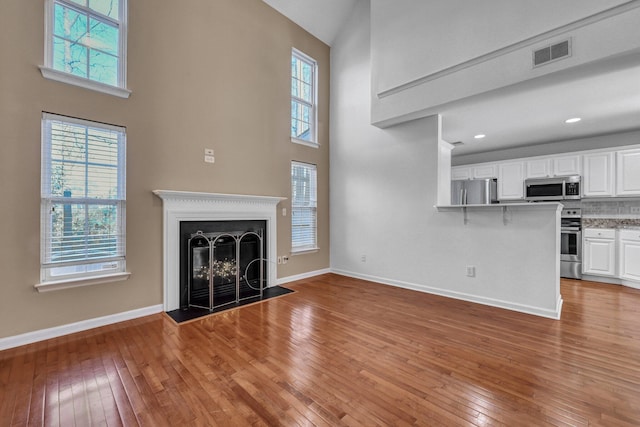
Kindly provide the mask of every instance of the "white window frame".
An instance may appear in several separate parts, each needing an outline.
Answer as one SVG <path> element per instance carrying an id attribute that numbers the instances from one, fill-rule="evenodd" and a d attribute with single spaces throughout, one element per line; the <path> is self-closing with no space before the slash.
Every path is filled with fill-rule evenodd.
<path id="1" fill-rule="evenodd" d="M 128 98 L 131 93 L 127 88 L 127 8 L 128 0 L 119 0 L 119 20 L 107 17 L 89 8 L 67 0 L 45 0 L 44 51 L 44 65 L 39 67 L 44 78 L 77 86 L 123 98 Z M 56 3 L 75 9 L 103 21 L 107 21 L 118 26 L 119 35 L 118 58 L 118 85 L 114 86 L 68 73 L 64 71 L 53 68 L 53 55 L 54 7 Z"/>
<path id="2" fill-rule="evenodd" d="M 42 113 L 41 194 L 41 274 L 40 283 L 34 286 L 39 292 L 122 280 L 126 280 L 130 274 L 126 271 L 126 129 L 122 127 L 47 113 Z M 116 198 L 105 199 L 97 198 L 90 198 L 84 195 L 67 199 L 51 193 L 51 147 L 52 143 L 51 128 L 53 122 L 61 122 L 84 127 L 117 132 L 119 145 L 117 170 L 118 174 L 118 193 Z M 52 206 L 63 201 L 72 204 L 78 204 L 88 206 L 94 204 L 108 204 L 116 206 L 118 212 L 117 217 L 118 225 L 117 240 L 118 254 L 100 259 L 71 261 L 54 263 L 50 260 L 51 252 Z M 53 270 L 67 267 L 91 270 L 89 266 L 101 267 L 101 270 L 82 271 L 52 275 Z"/>
<path id="3" fill-rule="evenodd" d="M 316 60 L 302 52 L 292 47 L 292 57 L 311 65 L 313 70 L 312 86 L 312 103 L 308 103 L 308 102 L 291 94 L 291 100 L 297 102 L 304 104 L 310 107 L 312 112 L 310 126 L 310 131 L 312 138 L 310 141 L 303 139 L 291 136 L 291 141 L 295 143 L 317 148 L 319 147 L 317 132 L 318 116 L 317 108 L 318 100 L 318 66 Z M 291 126 L 292 115 L 290 113 L 290 119 L 289 126 Z M 291 79 L 293 80 L 294 76 L 292 74 Z"/>
<path id="4" fill-rule="evenodd" d="M 312 170 L 315 178 L 313 194 L 315 195 L 315 199 L 311 200 L 309 205 L 296 205 L 296 201 L 293 194 L 293 190 L 296 184 L 293 174 L 291 173 L 291 235 L 291 253 L 293 255 L 318 251 L 317 229 L 318 227 L 317 204 L 317 165 L 298 161 L 291 161 L 291 172 L 292 172 L 294 167 L 303 167 Z M 313 231 L 313 243 L 303 245 L 297 243 L 294 238 L 294 222 L 297 209 L 303 209 L 310 210 L 313 215 L 314 230 Z"/>

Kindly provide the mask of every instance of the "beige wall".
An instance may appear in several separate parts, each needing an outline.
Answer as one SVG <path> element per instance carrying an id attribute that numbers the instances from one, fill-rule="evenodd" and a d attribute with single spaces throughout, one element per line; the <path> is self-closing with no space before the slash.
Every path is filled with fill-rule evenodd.
<path id="1" fill-rule="evenodd" d="M 0 227 L 0 338 L 162 303 L 162 202 L 150 192 L 159 189 L 265 195 L 290 197 L 290 160 L 299 160 L 318 164 L 319 210 L 319 253 L 291 257 L 289 264 L 278 267 L 279 278 L 329 267 L 329 164 L 329 48 L 259 0 L 188 0 L 180 3 L 154 0 L 129 0 L 128 87 L 134 92 L 127 100 L 44 79 L 36 66 L 43 64 L 43 1 L 1 0 L 0 5 L 0 177 L 1 192 Z M 44 111 L 127 126 L 127 266 L 132 275 L 128 281 L 38 294 L 33 287 L 39 280 L 40 118 Z M 319 150 L 291 143 L 289 139 L 290 48 L 295 47 L 315 58 L 319 64 Z M 290 247 L 290 217 L 278 217 L 278 255 L 288 254 Z M 204 147 L 215 149 L 216 164 L 210 165 L 203 162 Z M 289 199 L 278 206 L 290 211 Z"/>

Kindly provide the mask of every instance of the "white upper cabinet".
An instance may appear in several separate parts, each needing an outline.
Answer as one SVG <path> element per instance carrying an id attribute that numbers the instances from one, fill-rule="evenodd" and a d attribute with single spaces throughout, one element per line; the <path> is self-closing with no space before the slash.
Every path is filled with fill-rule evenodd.
<path id="1" fill-rule="evenodd" d="M 471 170 L 472 177 L 475 179 L 492 178 L 497 178 L 498 176 L 497 164 L 491 163 L 481 164 L 472 167 Z"/>
<path id="2" fill-rule="evenodd" d="M 552 162 L 550 158 L 543 158 L 537 159 L 529 160 L 525 162 L 525 178 L 544 178 L 552 176 Z"/>
<path id="3" fill-rule="evenodd" d="M 597 153 L 584 154 L 583 159 L 582 197 L 610 197 L 614 195 L 614 153 L 610 152 L 601 152 Z"/>
<path id="4" fill-rule="evenodd" d="M 452 167 L 451 174 L 451 179 L 454 180 L 470 179 L 471 177 L 471 168 L 467 166 L 455 166 L 457 167 Z"/>
<path id="5" fill-rule="evenodd" d="M 471 179 L 498 178 L 498 169 L 496 163 L 481 163 L 483 164 L 468 165 L 452 167 L 451 174 L 451 180 Z"/>
<path id="6" fill-rule="evenodd" d="M 630 149 L 630 150 L 617 151 L 617 159 L 616 166 L 617 170 L 616 191 L 616 195 L 621 196 L 636 196 L 640 195 L 640 149 Z"/>
<path id="7" fill-rule="evenodd" d="M 560 176 L 581 175 L 582 168 L 581 155 L 571 155 L 569 156 L 555 157 L 552 159 L 553 165 L 552 171 L 555 176 Z"/>
<path id="8" fill-rule="evenodd" d="M 560 176 L 581 175 L 581 155 L 569 155 L 567 156 L 552 156 L 529 159 L 526 159 L 525 166 L 525 178 L 542 178 Z"/>
<path id="9" fill-rule="evenodd" d="M 452 179 L 467 179 L 498 178 L 498 198 L 502 200 L 517 200 L 524 199 L 524 180 L 530 178 L 542 178 L 560 176 L 580 175 L 582 177 L 581 194 L 582 198 L 623 197 L 640 196 L 640 145 L 576 152 L 568 154 L 523 158 L 505 161 L 472 164 L 452 167 Z"/>
<path id="10" fill-rule="evenodd" d="M 520 161 L 515 162 L 498 163 L 498 198 L 502 200 L 515 200 L 524 198 L 524 162 Z"/>

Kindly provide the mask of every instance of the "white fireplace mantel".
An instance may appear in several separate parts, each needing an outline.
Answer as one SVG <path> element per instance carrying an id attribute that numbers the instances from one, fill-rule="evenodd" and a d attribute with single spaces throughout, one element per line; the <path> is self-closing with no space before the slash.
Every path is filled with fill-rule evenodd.
<path id="1" fill-rule="evenodd" d="M 166 190 L 154 190 L 153 193 L 163 200 L 163 301 L 165 312 L 180 308 L 180 221 L 223 221 L 246 220 L 265 220 L 267 224 L 267 258 L 268 262 L 267 275 L 267 287 L 276 285 L 277 248 L 276 207 L 278 203 L 287 199 L 282 197 L 193 192 Z"/>

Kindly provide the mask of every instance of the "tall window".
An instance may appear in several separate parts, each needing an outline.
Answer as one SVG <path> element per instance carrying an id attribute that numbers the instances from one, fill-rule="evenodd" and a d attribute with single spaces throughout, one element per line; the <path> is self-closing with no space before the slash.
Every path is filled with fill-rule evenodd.
<path id="1" fill-rule="evenodd" d="M 125 128 L 45 113 L 42 120 L 41 259 L 42 282 L 106 275 L 125 271 L 125 161 L 126 141 Z"/>
<path id="2" fill-rule="evenodd" d="M 291 90 L 291 141 L 310 145 L 317 146 L 317 65 L 316 61 L 293 48 L 291 62 L 292 75 Z"/>
<path id="3" fill-rule="evenodd" d="M 291 171 L 292 193 L 292 207 L 291 211 L 292 225 L 292 252 L 299 252 L 317 249 L 317 169 L 315 165 L 297 162 L 292 162 Z"/>
<path id="4" fill-rule="evenodd" d="M 107 85 L 122 88 L 126 86 L 125 78 L 126 22 L 126 0 L 46 0 L 46 30 L 45 67 L 74 77 L 61 78 L 58 72 L 44 76 L 82 85 L 81 80 L 86 79 Z"/>

